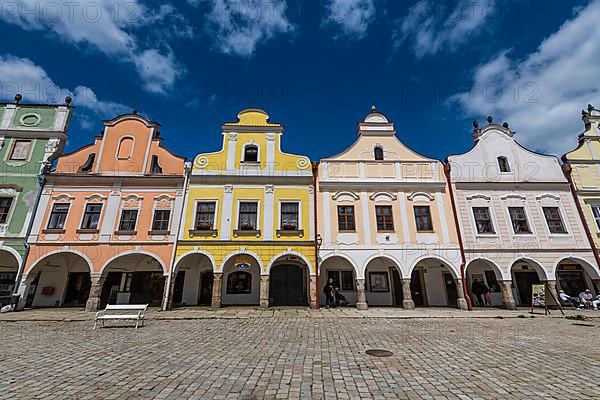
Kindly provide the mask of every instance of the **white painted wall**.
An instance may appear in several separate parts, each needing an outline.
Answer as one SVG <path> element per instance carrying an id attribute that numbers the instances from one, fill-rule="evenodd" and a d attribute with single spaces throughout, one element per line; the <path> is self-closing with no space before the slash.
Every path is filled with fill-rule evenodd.
<path id="1" fill-rule="evenodd" d="M 223 276 L 222 289 L 222 305 L 258 305 L 260 297 L 260 271 L 258 265 L 252 265 L 246 272 L 252 273 L 252 278 L 251 293 L 247 294 L 227 294 L 227 280 L 229 275 L 235 271 L 232 266 L 226 266 Z"/>
<path id="2" fill-rule="evenodd" d="M 53 307 L 62 305 L 62 301 L 64 297 L 68 276 L 68 271 L 66 267 L 58 267 L 54 268 L 46 267 L 42 272 L 37 286 L 35 296 L 32 305 L 34 307 Z M 42 296 L 42 290 L 45 287 L 54 287 L 55 289 L 53 296 Z"/>

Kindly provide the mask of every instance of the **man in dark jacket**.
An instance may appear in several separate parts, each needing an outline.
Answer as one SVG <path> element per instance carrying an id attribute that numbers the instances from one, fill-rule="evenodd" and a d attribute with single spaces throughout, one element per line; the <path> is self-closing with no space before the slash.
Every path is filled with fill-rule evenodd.
<path id="1" fill-rule="evenodd" d="M 477 306 L 483 306 L 484 304 L 482 298 L 482 286 L 481 282 L 477 279 L 475 279 L 472 284 L 472 286 L 471 290 L 473 295 L 476 300 Z"/>
<path id="2" fill-rule="evenodd" d="M 334 307 L 335 305 L 335 289 L 336 287 L 332 278 L 329 278 L 329 279 L 324 288 L 323 291 L 326 297 L 326 306 L 327 308 Z"/>

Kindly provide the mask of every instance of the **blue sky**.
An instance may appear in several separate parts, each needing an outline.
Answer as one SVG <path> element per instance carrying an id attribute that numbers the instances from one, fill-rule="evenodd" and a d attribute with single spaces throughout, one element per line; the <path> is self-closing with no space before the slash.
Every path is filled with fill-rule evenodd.
<path id="1" fill-rule="evenodd" d="M 220 124 L 233 120 L 242 108 L 262 108 L 286 127 L 283 145 L 285 151 L 305 154 L 316 160 L 339 152 L 355 141 L 356 125 L 374 105 L 396 123 L 399 138 L 418 152 L 436 158 L 467 151 L 471 145 L 472 120 L 492 114 L 497 121 L 508 121 L 521 143 L 540 151 L 561 154 L 576 146 L 576 135 L 583 130 L 579 112 L 590 103 L 600 106 L 600 22 L 600 1 L 521 0 L 517 1 L 455 0 L 450 2 L 387 0 L 253 0 L 191 0 L 168 3 L 151 0 L 85 0 L 75 1 L 3 0 L 0 11 L 0 98 L 10 100 L 18 90 L 28 102 L 62 101 L 67 94 L 72 95 L 77 108 L 70 132 L 67 151 L 85 144 L 103 127 L 101 121 L 134 109 L 161 123 L 164 143 L 175 152 L 191 158 L 197 153 L 216 150 L 221 146 Z"/>

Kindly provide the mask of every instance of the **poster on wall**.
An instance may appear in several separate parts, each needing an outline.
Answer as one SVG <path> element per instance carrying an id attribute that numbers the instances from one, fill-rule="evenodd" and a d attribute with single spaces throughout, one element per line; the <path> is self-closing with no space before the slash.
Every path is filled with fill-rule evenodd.
<path id="1" fill-rule="evenodd" d="M 546 307 L 546 285 L 544 284 L 532 284 L 532 302 L 531 300 L 532 307 Z"/>

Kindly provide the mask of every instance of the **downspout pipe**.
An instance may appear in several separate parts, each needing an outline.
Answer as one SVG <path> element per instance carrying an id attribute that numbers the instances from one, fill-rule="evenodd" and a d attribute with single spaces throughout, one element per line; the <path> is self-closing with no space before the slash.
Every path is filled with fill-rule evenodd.
<path id="1" fill-rule="evenodd" d="M 187 208 L 187 202 L 189 178 L 192 168 L 191 163 L 187 162 L 184 165 L 184 172 L 185 172 L 183 184 L 183 194 L 182 198 L 181 211 L 178 217 L 178 225 L 174 243 L 173 242 L 173 247 L 168 278 L 166 283 L 167 285 L 167 293 L 162 306 L 162 311 L 167 311 L 172 308 L 171 303 L 172 295 L 171 284 L 173 277 L 173 273 L 175 266 L 176 252 L 182 225 L 183 216 Z"/>
<path id="2" fill-rule="evenodd" d="M 469 311 L 472 311 L 472 302 L 470 297 L 468 293 L 468 288 L 466 278 L 465 270 L 466 262 L 466 258 L 462 238 L 457 211 L 452 183 L 451 178 L 451 166 L 448 161 L 444 166 L 444 172 L 446 176 L 452 208 L 453 216 L 457 233 L 461 257 L 461 261 L 460 270 L 464 297 L 467 303 L 467 307 Z"/>
<path id="3" fill-rule="evenodd" d="M 576 207 L 585 231 L 587 237 L 594 255 L 595 260 L 598 268 L 600 269 L 600 255 L 594 241 L 592 233 L 589 228 L 586 218 L 580 203 L 576 188 L 572 179 L 572 168 L 569 162 L 565 162 L 562 167 L 565 176 L 569 183 L 570 189 L 575 202 Z"/>
<path id="4" fill-rule="evenodd" d="M 313 192 L 314 214 L 314 241 L 315 261 L 316 283 L 316 308 L 319 309 L 320 307 L 320 301 L 319 278 L 319 247 L 317 237 L 318 239 L 318 186 L 318 174 L 319 162 L 312 162 L 313 184 Z"/>

